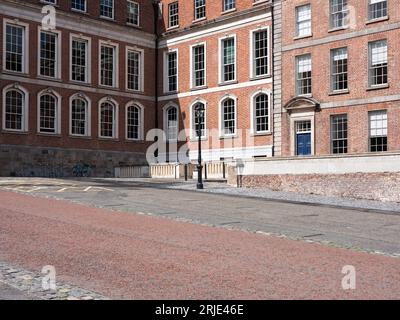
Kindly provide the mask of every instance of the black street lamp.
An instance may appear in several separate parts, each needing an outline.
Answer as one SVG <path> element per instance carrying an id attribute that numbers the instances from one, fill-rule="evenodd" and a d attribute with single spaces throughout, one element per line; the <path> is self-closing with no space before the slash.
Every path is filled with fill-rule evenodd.
<path id="1" fill-rule="evenodd" d="M 202 125 L 204 117 L 204 113 L 205 109 L 203 104 L 198 104 L 195 108 L 195 114 L 197 119 L 197 123 L 198 129 L 197 127 L 198 145 L 198 163 L 197 167 L 198 171 L 198 178 L 197 189 L 202 190 L 200 189 L 204 189 L 204 187 L 202 177 L 202 168 L 203 170 L 202 161 L 202 151 L 201 146 L 202 140 L 201 142 L 202 134 Z"/>

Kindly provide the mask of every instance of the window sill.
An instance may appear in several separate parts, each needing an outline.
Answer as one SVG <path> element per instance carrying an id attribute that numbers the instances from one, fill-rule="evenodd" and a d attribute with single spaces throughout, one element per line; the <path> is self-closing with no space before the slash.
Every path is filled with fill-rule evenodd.
<path id="1" fill-rule="evenodd" d="M 12 134 L 23 135 L 27 135 L 30 133 L 27 131 L 13 130 L 5 129 L 4 129 L 0 132 L 3 134 Z"/>
<path id="2" fill-rule="evenodd" d="M 298 40 L 305 39 L 313 37 L 313 36 L 312 32 L 310 35 L 298 36 L 294 37 L 293 40 Z"/>
<path id="3" fill-rule="evenodd" d="M 311 98 L 314 96 L 311 94 L 299 94 L 295 96 L 301 98 L 303 97 L 304 98 Z"/>
<path id="4" fill-rule="evenodd" d="M 71 134 L 70 133 L 69 138 L 76 139 L 80 139 L 91 140 L 94 139 L 90 136 L 80 135 L 75 135 Z"/>
<path id="5" fill-rule="evenodd" d="M 197 142 L 200 140 L 196 137 L 191 137 L 189 141 L 193 143 Z M 208 137 L 203 137 L 202 136 L 201 141 L 203 141 L 203 142 L 208 140 Z"/>
<path id="6" fill-rule="evenodd" d="M 50 77 L 39 75 L 38 74 L 37 79 L 38 79 L 50 81 L 60 82 L 61 84 L 62 80 L 61 78 Z"/>
<path id="7" fill-rule="evenodd" d="M 238 138 L 238 135 L 236 134 L 232 135 L 228 135 L 220 136 L 219 139 L 221 140 L 230 139 L 234 139 Z"/>
<path id="8" fill-rule="evenodd" d="M 256 76 L 251 77 L 249 80 L 251 81 L 255 81 L 265 79 L 269 79 L 273 77 L 269 74 L 268 75 Z"/>
<path id="9" fill-rule="evenodd" d="M 142 29 L 143 28 L 139 25 L 138 25 L 131 23 L 127 22 L 126 25 L 130 27 L 138 29 Z"/>
<path id="10" fill-rule="evenodd" d="M 51 133 L 39 132 L 36 134 L 37 136 L 48 137 L 61 138 L 62 136 L 61 134 L 57 133 Z"/>
<path id="11" fill-rule="evenodd" d="M 180 92 L 176 91 L 164 91 L 164 93 L 162 94 L 167 95 L 176 95 Z"/>
<path id="12" fill-rule="evenodd" d="M 192 21 L 192 24 L 195 24 L 200 23 L 207 20 L 207 17 L 203 17 L 203 18 L 196 19 Z"/>
<path id="13" fill-rule="evenodd" d="M 345 90 L 341 90 L 333 91 L 327 94 L 330 96 L 340 95 L 344 94 L 348 94 L 351 92 L 347 89 Z"/>
<path id="14" fill-rule="evenodd" d="M 239 82 L 236 80 L 232 81 L 222 82 L 217 85 L 219 86 L 227 86 L 235 84 L 236 84 Z"/>
<path id="15" fill-rule="evenodd" d="M 144 144 L 145 143 L 144 140 L 140 139 L 125 139 L 125 142 L 130 143 L 140 144 Z"/>
<path id="16" fill-rule="evenodd" d="M 178 25 L 176 26 L 169 27 L 165 30 L 168 31 L 172 31 L 176 29 L 179 29 L 180 26 Z"/>
<path id="17" fill-rule="evenodd" d="M 384 17 L 368 20 L 364 23 L 367 25 L 375 23 L 377 23 L 389 20 L 389 16 L 386 16 Z"/>
<path id="18" fill-rule="evenodd" d="M 268 0 L 260 0 L 262 1 L 253 2 L 253 6 L 255 6 L 268 3 L 270 1 Z"/>
<path id="19" fill-rule="evenodd" d="M 70 79 L 69 83 L 70 82 L 72 84 L 81 86 L 85 86 L 89 87 L 91 86 L 91 82 L 83 82 L 75 80 Z"/>
<path id="20" fill-rule="evenodd" d="M 110 86 L 99 84 L 98 87 L 101 88 L 111 90 L 117 90 L 118 92 L 119 88 L 116 86 Z"/>
<path id="21" fill-rule="evenodd" d="M 198 87 L 194 87 L 190 88 L 190 91 L 198 91 L 208 89 L 208 86 L 200 86 Z"/>
<path id="22" fill-rule="evenodd" d="M 115 21 L 114 17 L 110 18 L 112 17 L 102 16 L 100 14 L 100 19 L 101 19 L 111 22 L 115 22 Z"/>
<path id="23" fill-rule="evenodd" d="M 100 141 L 111 142 L 119 142 L 119 139 L 118 138 L 110 137 L 111 138 L 105 137 L 98 137 L 99 142 Z"/>
<path id="24" fill-rule="evenodd" d="M 347 24 L 346 26 L 338 27 L 329 29 L 328 32 L 329 33 L 331 33 L 339 31 L 347 30 L 349 27 Z"/>
<path id="25" fill-rule="evenodd" d="M 389 88 L 389 84 L 383 84 L 385 85 L 381 85 L 371 86 L 366 89 L 367 91 L 371 91 L 376 90 L 385 89 Z"/>
<path id="26" fill-rule="evenodd" d="M 2 73 L 5 74 L 19 76 L 25 77 L 29 77 L 29 74 L 25 72 L 14 71 L 10 70 L 3 69 Z"/>
<path id="27" fill-rule="evenodd" d="M 85 15 L 88 16 L 89 16 L 89 13 L 87 11 L 83 11 L 78 9 L 71 8 L 71 12 L 72 12 Z"/>
<path id="28" fill-rule="evenodd" d="M 252 137 L 263 136 L 271 136 L 272 134 L 272 132 L 271 131 L 268 131 L 264 132 L 256 132 L 250 133 L 251 138 Z"/>
<path id="29" fill-rule="evenodd" d="M 232 13 L 238 11 L 236 10 L 238 9 L 235 8 L 231 9 L 224 11 L 221 12 L 221 15 L 224 15 Z"/>

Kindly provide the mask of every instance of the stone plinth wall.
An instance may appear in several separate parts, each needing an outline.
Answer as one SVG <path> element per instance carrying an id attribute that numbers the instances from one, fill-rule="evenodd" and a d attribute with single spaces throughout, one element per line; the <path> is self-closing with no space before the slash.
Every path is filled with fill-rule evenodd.
<path id="1" fill-rule="evenodd" d="M 125 152 L 95 151 L 91 150 L 48 148 L 43 148 L 24 146 L 4 145 L 0 145 L 0 176 L 33 177 L 54 177 L 56 178 L 80 176 L 81 172 L 84 176 L 95 177 L 114 177 L 114 168 L 122 166 L 146 166 L 147 164 L 144 154 Z"/>
<path id="2" fill-rule="evenodd" d="M 361 173 L 339 174 L 305 174 L 295 175 L 291 174 L 287 175 L 266 175 L 242 176 L 242 183 L 243 187 L 263 187 L 279 191 L 286 191 L 307 194 L 313 194 L 331 196 L 335 196 L 384 201 L 389 201 L 400 202 L 400 172 L 390 172 L 386 173 Z M 236 185 L 236 179 L 233 175 L 229 180 L 232 185 Z"/>

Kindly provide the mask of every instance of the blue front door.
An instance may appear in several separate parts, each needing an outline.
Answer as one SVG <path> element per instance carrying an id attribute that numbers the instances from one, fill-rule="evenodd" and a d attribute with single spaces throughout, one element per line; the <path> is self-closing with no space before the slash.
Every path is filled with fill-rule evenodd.
<path id="1" fill-rule="evenodd" d="M 297 141 L 297 155 L 303 156 L 310 155 L 311 155 L 311 133 L 299 133 L 296 135 Z"/>

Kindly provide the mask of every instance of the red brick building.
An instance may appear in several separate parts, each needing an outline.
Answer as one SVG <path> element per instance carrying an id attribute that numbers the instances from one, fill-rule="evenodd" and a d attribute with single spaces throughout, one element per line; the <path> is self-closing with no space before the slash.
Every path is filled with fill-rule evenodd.
<path id="1" fill-rule="evenodd" d="M 341 0 L 319 1 L 289 0 L 282 2 L 282 31 L 281 42 L 282 78 L 281 89 L 282 93 L 281 108 L 274 109 L 281 119 L 281 126 L 275 126 L 276 135 L 280 137 L 280 146 L 276 140 L 277 155 L 287 156 L 306 155 L 337 155 L 400 151 L 400 68 L 399 57 L 397 53 L 400 39 L 400 2 L 396 0 Z"/>
<path id="2" fill-rule="evenodd" d="M 157 1 L 135 0 L 34 0 L 28 1 L 0 0 L 0 38 L 2 45 L 0 84 L 1 95 L 0 174 L 7 175 L 71 176 L 75 164 L 88 164 L 99 176 L 113 176 L 115 167 L 147 165 L 145 154 L 152 142 L 145 139 L 149 131 L 155 128 L 163 129 L 168 148 L 159 152 L 159 161 L 179 162 L 174 144 L 186 145 L 191 162 L 197 159 L 198 131 L 202 136 L 203 157 L 206 162 L 233 159 L 249 160 L 317 157 L 345 158 L 354 155 L 373 155 L 392 154 L 400 151 L 400 69 L 396 49 L 400 40 L 400 4 L 398 0 L 333 0 L 327 1 L 305 0 L 163 0 Z M 271 162 L 256 161 L 257 165 L 247 170 L 248 175 L 270 174 Z M 198 117 L 195 111 L 199 106 L 205 109 L 204 117 Z M 284 164 L 287 168 L 306 168 Z M 52 9 L 47 4 L 55 7 L 54 21 Z"/>
<path id="3" fill-rule="evenodd" d="M 93 175 L 112 176 L 116 166 L 146 164 L 145 153 L 148 146 L 144 141 L 146 132 L 154 126 L 155 108 L 154 69 L 156 38 L 154 33 L 153 4 L 148 0 L 120 1 L 54 0 L 47 1 L 35 0 L 26 1 L 2 0 L 0 4 L 0 41 L 3 47 L 0 68 L 1 111 L 0 157 L 1 175 L 70 176 L 76 164 L 89 164 Z M 45 5 L 54 5 L 55 10 Z"/>
<path id="4" fill-rule="evenodd" d="M 168 140 L 175 140 L 179 131 L 186 130 L 182 140 L 187 140 L 191 160 L 197 159 L 197 132 L 200 125 L 202 132 L 202 148 L 205 161 L 272 156 L 273 145 L 272 132 L 272 16 L 270 1 L 235 0 L 206 1 L 202 0 L 190 1 L 162 0 L 160 6 L 162 17 L 160 22 L 159 63 L 160 68 L 158 89 L 159 127 L 165 129 Z M 205 119 L 196 118 L 195 110 L 199 105 L 205 108 Z"/>

